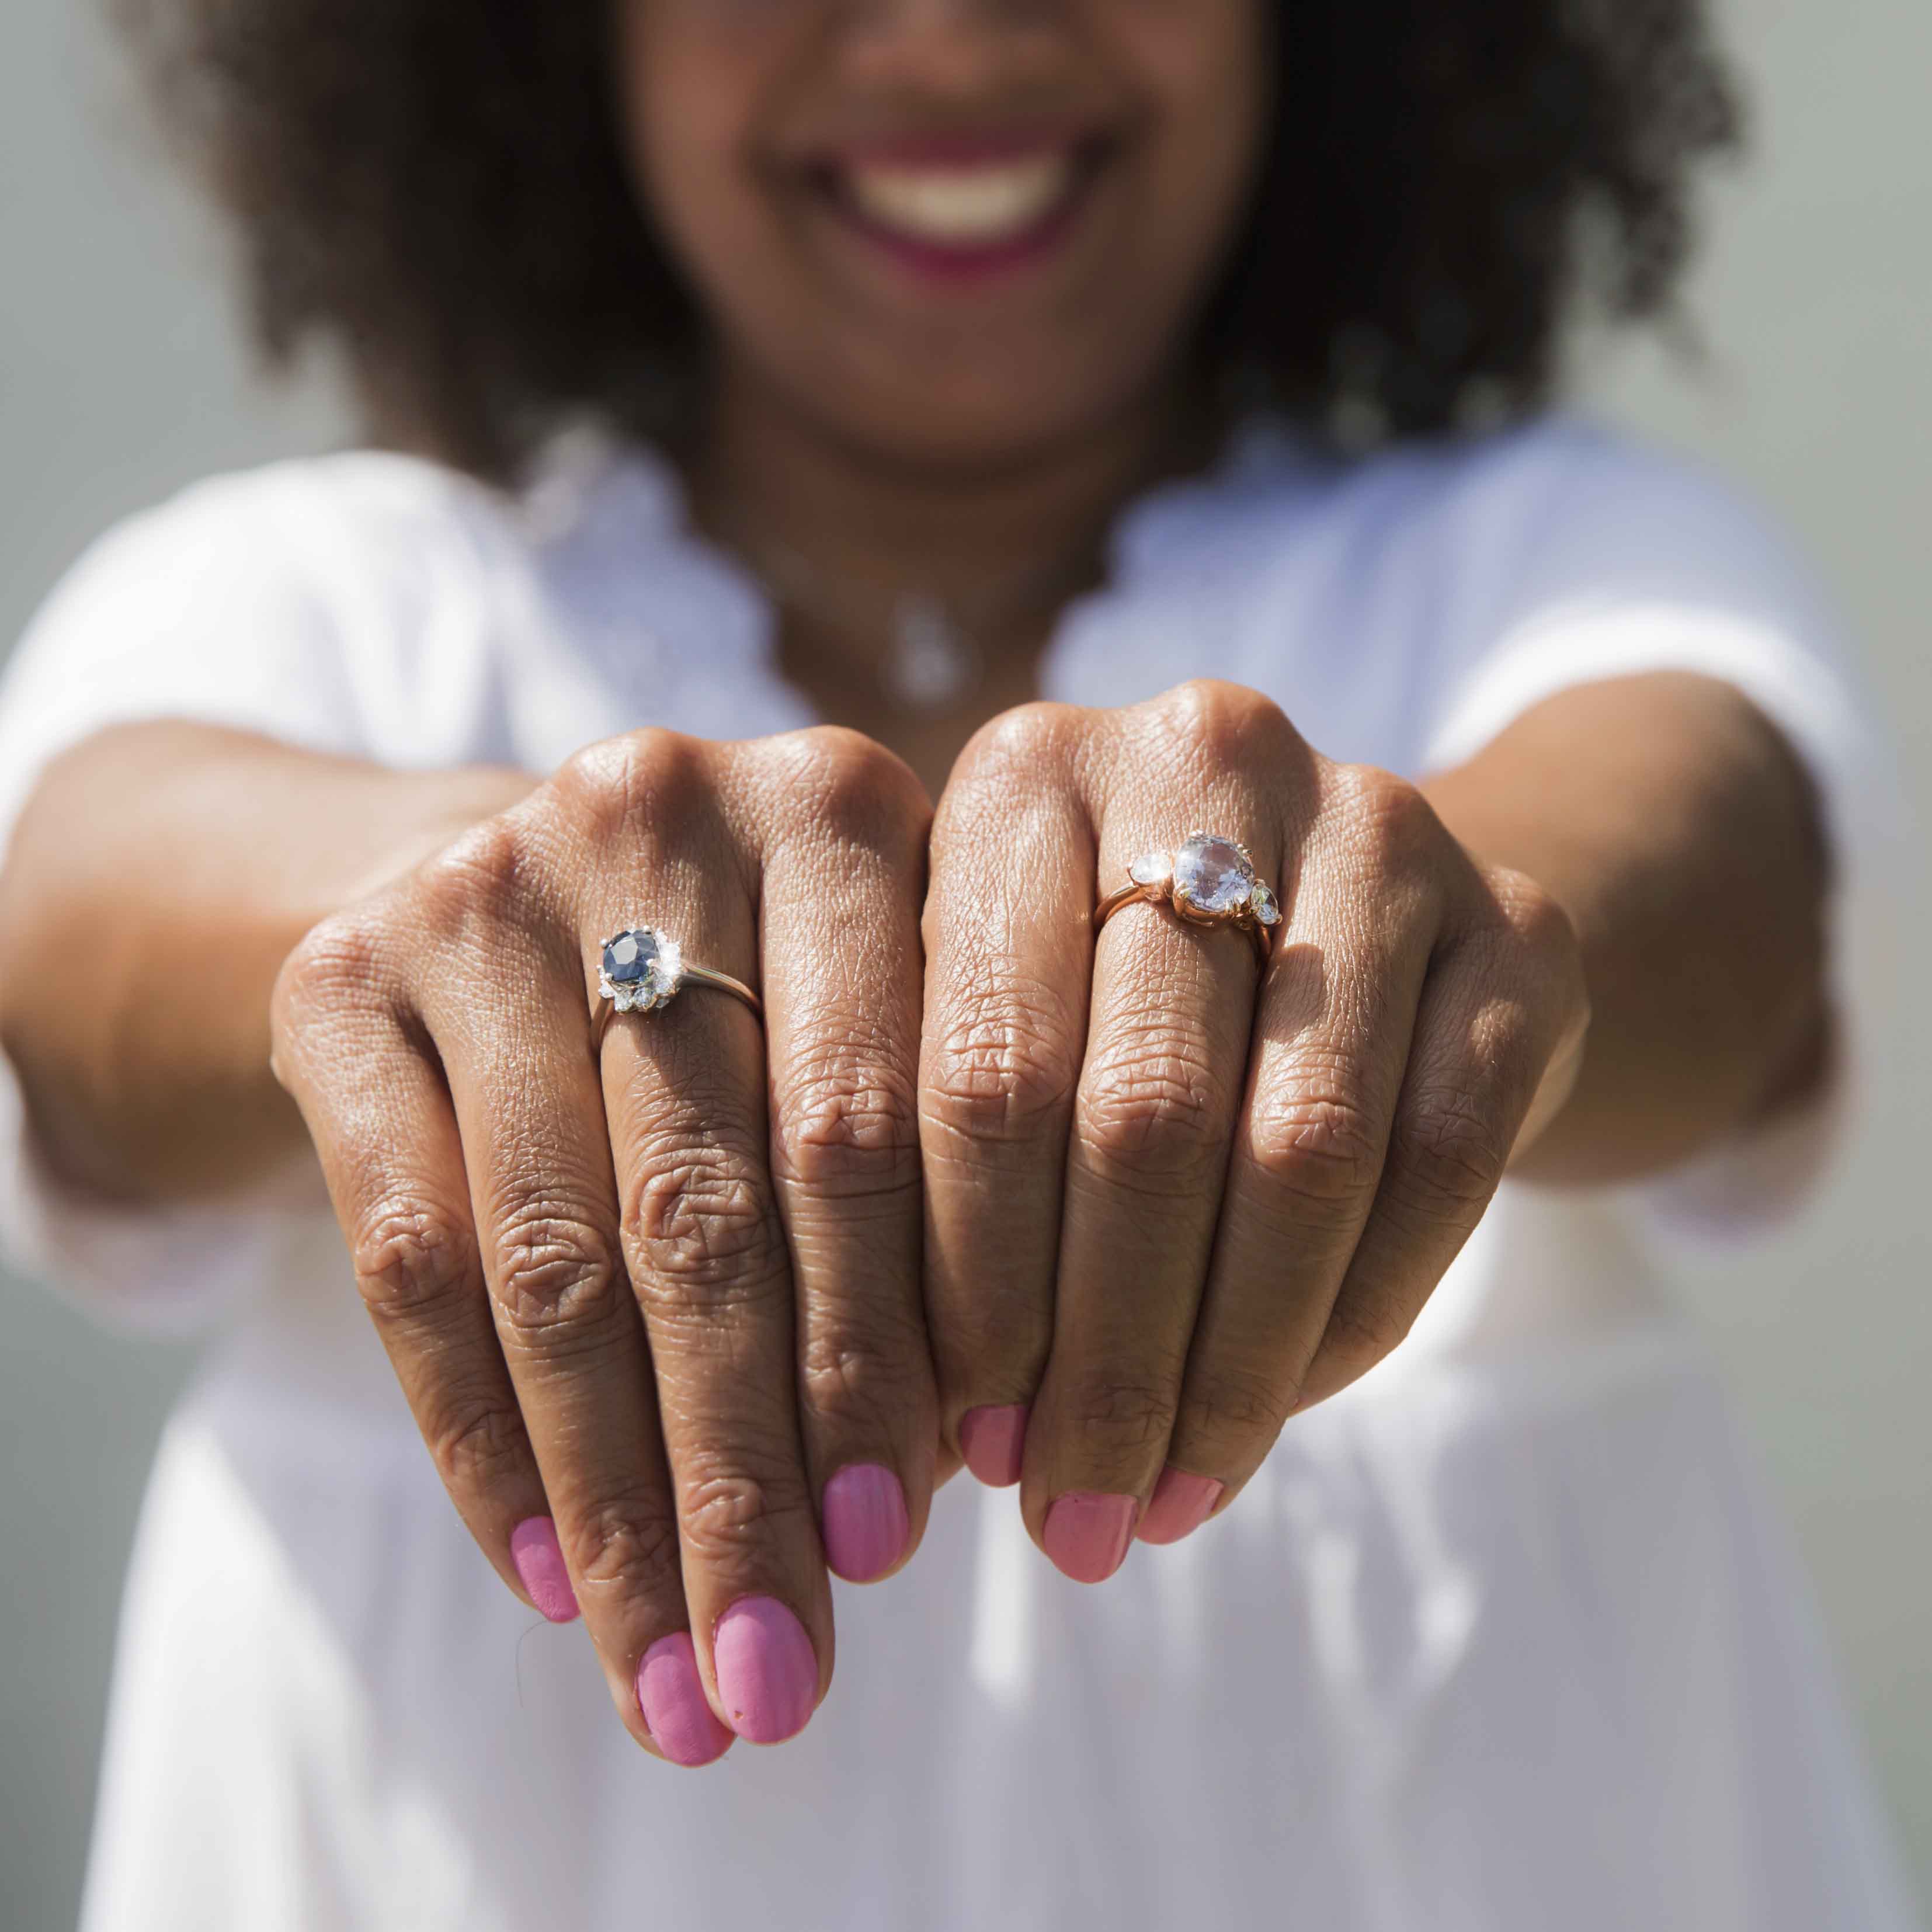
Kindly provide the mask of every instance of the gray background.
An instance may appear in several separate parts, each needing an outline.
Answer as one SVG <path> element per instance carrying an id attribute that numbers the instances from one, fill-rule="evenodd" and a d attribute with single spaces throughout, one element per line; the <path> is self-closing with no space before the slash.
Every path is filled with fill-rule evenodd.
<path id="1" fill-rule="evenodd" d="M 1690 304 L 1704 347 L 1694 363 L 1650 344 L 1588 350 L 1583 387 L 1617 416 L 1715 461 L 1781 512 L 1826 570 L 1851 620 L 1904 754 L 1922 823 L 1931 824 L 1932 657 L 1924 649 L 1932 512 L 1932 8 L 1925 0 L 1732 0 L 1721 10 L 1756 109 L 1753 157 L 1712 194 L 1706 250 Z M 104 524 L 203 471 L 341 440 L 346 418 L 322 378 L 274 394 L 250 380 L 228 313 L 220 248 L 159 167 L 102 52 L 94 0 L 8 0 L 0 39 L 0 640 L 10 639 L 52 578 Z M 1922 1227 L 1918 1101 L 1932 1084 L 1932 1028 L 1911 1009 L 1880 1066 L 1876 1114 L 1821 1213 L 1770 1258 L 1713 1270 L 1694 1288 L 1742 1412 L 1796 1521 L 1867 1737 L 1925 1891 L 1932 1889 L 1932 1438 L 1923 1385 L 1932 1359 L 1932 1256 Z M 0 1280 L 0 1922 L 5 1932 L 69 1925 L 77 1896 L 118 1585 L 146 1465 L 185 1353 L 100 1337 L 42 1292 Z M 1906 985 L 1922 984 L 1931 932 L 1924 866 L 1899 885 L 1906 929 Z"/>

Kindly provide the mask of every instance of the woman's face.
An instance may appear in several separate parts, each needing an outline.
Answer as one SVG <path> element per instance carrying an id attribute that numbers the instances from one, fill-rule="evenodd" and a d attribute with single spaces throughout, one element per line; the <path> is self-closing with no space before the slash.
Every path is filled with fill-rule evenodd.
<path id="1" fill-rule="evenodd" d="M 709 312 L 730 370 L 868 455 L 943 466 L 1007 463 L 1136 406 L 1172 364 L 1222 255 L 1258 157 L 1269 63 L 1266 0 L 619 0 L 620 99 L 630 150 L 654 221 Z"/>

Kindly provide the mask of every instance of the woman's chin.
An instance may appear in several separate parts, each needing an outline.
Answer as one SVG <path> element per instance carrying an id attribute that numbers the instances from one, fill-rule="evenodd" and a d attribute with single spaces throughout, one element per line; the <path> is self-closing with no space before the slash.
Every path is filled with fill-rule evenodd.
<path id="1" fill-rule="evenodd" d="M 794 372 L 781 382 L 799 412 L 836 442 L 880 461 L 919 469 L 980 473 L 1026 466 L 1083 439 L 1106 436 L 1142 415 L 1162 386 L 1159 369 L 1106 370 L 1097 357 L 1029 356 L 1017 346 L 1010 354 L 933 361 L 910 358 L 902 368 L 888 369 L 881 357 L 840 382 L 814 381 Z"/>

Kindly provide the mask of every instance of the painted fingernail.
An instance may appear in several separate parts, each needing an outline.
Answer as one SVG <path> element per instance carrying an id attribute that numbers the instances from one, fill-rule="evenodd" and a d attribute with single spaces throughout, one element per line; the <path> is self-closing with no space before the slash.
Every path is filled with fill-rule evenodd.
<path id="1" fill-rule="evenodd" d="M 679 1632 L 660 1639 L 645 1652 L 638 1670 L 636 1687 L 639 1705 L 653 1740 L 670 1761 L 690 1768 L 709 1764 L 721 1756 L 734 1741 L 732 1732 L 718 1720 L 706 1700 L 699 1673 L 693 1640 L 688 1632 Z"/>
<path id="2" fill-rule="evenodd" d="M 1176 1543 L 1190 1534 L 1205 1521 L 1223 1492 L 1224 1484 L 1215 1479 L 1186 1472 L 1170 1466 L 1163 1469 L 1138 1530 L 1138 1539 L 1150 1544 L 1164 1545 Z"/>
<path id="3" fill-rule="evenodd" d="M 712 1650 L 717 1684 L 729 1722 L 739 1736 L 759 1744 L 782 1742 L 802 1731 L 812 1714 L 817 1694 L 818 1668 L 813 1647 L 804 1628 L 790 1610 L 772 1598 L 760 1596 L 742 1598 L 723 1612 L 716 1628 Z"/>
<path id="4" fill-rule="evenodd" d="M 1060 1496 L 1050 1508 L 1044 1526 L 1043 1540 L 1048 1556 L 1065 1575 L 1082 1582 L 1097 1583 L 1113 1575 L 1124 1561 L 1134 1532 L 1136 1504 L 1133 1497 L 1095 1492 L 1070 1492 Z"/>
<path id="5" fill-rule="evenodd" d="M 542 1615 L 553 1623 L 567 1623 L 576 1618 L 580 1613 L 553 1519 L 542 1516 L 529 1517 L 517 1525 L 512 1532 L 509 1546 L 514 1567 L 528 1594 Z"/>
<path id="6" fill-rule="evenodd" d="M 980 1482 L 995 1487 L 1010 1486 L 1021 1479 L 1029 1408 L 1026 1404 L 980 1406 L 966 1412 L 959 1424 L 960 1446 L 968 1468 Z"/>
<path id="7" fill-rule="evenodd" d="M 873 1580 L 891 1569 L 904 1552 L 909 1534 L 909 1520 L 902 1486 L 892 1471 L 878 1464 L 859 1464 L 841 1468 L 829 1481 L 824 1492 L 822 1516 L 826 1553 L 832 1570 L 847 1580 L 860 1582 Z"/>

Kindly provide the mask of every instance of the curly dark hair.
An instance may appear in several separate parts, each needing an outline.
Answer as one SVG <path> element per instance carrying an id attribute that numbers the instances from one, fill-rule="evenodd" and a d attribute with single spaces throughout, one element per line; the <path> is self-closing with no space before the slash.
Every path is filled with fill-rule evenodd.
<path id="1" fill-rule="evenodd" d="M 239 226 L 258 340 L 279 362 L 318 332 L 345 348 L 380 434 L 501 478 L 562 417 L 588 410 L 649 429 L 694 364 L 700 318 L 648 226 L 620 154 L 608 72 L 608 0 L 114 0 L 172 125 Z M 1311 424 L 1418 436 L 1534 407 L 1550 388 L 1568 315 L 1584 301 L 1619 320 L 1649 316 L 1668 304 L 1688 250 L 1688 189 L 1694 163 L 1735 142 L 1738 113 L 1698 0 L 1277 0 L 1284 16 L 1272 138 L 1247 220 L 1198 332 L 1204 364 Z"/>

